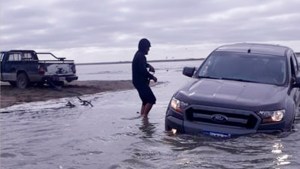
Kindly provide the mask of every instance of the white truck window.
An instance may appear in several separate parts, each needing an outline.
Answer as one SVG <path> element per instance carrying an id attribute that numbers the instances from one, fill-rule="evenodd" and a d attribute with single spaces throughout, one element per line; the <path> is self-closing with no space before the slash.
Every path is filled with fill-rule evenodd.
<path id="1" fill-rule="evenodd" d="M 21 61 L 22 58 L 20 53 L 13 53 L 9 54 L 9 56 L 8 61 Z"/>
<path id="2" fill-rule="evenodd" d="M 30 61 L 35 60 L 32 54 L 33 53 L 24 53 L 22 60 L 26 61 Z"/>

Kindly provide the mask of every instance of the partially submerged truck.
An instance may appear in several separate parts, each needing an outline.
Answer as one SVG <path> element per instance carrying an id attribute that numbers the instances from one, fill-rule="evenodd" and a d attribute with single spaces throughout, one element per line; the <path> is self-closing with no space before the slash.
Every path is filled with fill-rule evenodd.
<path id="1" fill-rule="evenodd" d="M 9 82 L 12 86 L 16 86 L 19 88 L 24 89 L 30 85 L 36 84 L 41 85 L 47 83 L 51 85 L 63 85 L 65 81 L 69 82 L 79 79 L 76 75 L 76 68 L 73 60 L 67 60 L 64 58 L 60 58 L 51 53 L 39 53 L 32 50 L 12 50 L 8 51 L 0 51 L 0 80 L 4 82 Z M 47 60 L 40 60 L 38 56 L 45 55 L 50 56 L 55 59 Z"/>
<path id="2" fill-rule="evenodd" d="M 165 130 L 190 134 L 206 134 L 218 137 L 228 137 L 256 133 L 276 133 L 284 131 L 289 131 L 293 128 L 296 117 L 299 118 L 300 92 L 300 66 L 297 60 L 298 53 L 294 53 L 292 49 L 288 47 L 278 45 L 247 43 L 238 43 L 236 44 L 226 45 L 219 47 L 213 51 L 197 69 L 194 67 L 184 67 L 183 74 L 189 77 L 192 77 L 192 81 L 188 83 L 174 94 L 168 107 L 165 118 Z"/>

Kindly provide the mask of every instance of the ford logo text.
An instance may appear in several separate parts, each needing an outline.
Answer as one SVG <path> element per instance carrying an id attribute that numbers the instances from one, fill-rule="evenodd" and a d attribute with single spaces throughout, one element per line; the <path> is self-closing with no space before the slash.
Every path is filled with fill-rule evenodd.
<path id="1" fill-rule="evenodd" d="M 215 114 L 211 116 L 211 119 L 216 122 L 219 123 L 226 123 L 224 122 L 228 121 L 228 117 L 224 115 L 219 114 Z"/>

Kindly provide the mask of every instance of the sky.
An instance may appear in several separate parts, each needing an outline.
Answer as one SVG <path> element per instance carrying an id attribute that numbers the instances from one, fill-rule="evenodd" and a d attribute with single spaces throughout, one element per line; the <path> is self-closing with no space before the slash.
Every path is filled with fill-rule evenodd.
<path id="1" fill-rule="evenodd" d="M 138 42 L 142 37 L 151 40 L 151 48 L 147 57 L 148 60 L 174 59 L 204 58 L 213 50 L 221 45 L 242 42 L 249 42 L 278 44 L 291 47 L 296 52 L 300 52 L 300 0 L 171 0 L 45 0 L 0 0 L 0 50 L 23 49 L 32 49 L 38 52 L 51 52 L 57 56 L 75 60 L 75 63 L 109 62 L 114 61 L 131 61 L 137 49 Z"/>

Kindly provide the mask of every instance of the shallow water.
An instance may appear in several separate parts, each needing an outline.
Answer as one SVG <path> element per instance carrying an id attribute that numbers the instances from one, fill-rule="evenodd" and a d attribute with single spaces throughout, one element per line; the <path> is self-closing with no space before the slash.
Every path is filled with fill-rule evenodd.
<path id="1" fill-rule="evenodd" d="M 50 168 L 65 169 L 101 169 L 106 168 L 110 169 L 151 168 L 160 168 L 165 169 L 178 168 L 300 168 L 300 150 L 299 121 L 295 127 L 295 131 L 276 135 L 258 134 L 229 139 L 218 139 L 205 136 L 175 135 L 164 132 L 164 116 L 169 100 L 174 92 L 190 79 L 181 74 L 183 65 L 196 66 L 199 62 L 189 62 L 175 63 L 169 62 L 167 63 L 156 63 L 152 64 L 157 68 L 156 76 L 163 83 L 153 86 L 153 90 L 157 98 L 157 103 L 150 113 L 148 121 L 138 118 L 137 112 L 141 104 L 136 91 L 132 90 L 116 92 L 110 92 L 92 95 L 87 95 L 80 98 L 93 102 L 93 107 L 81 105 L 77 98 L 68 98 L 53 100 L 45 102 L 38 102 L 19 105 L 0 110 L 1 140 L 0 168 L 9 169 L 23 168 L 28 169 L 46 169 Z M 130 64 L 122 64 L 118 65 L 107 65 L 79 66 L 77 70 L 81 80 L 95 80 L 130 79 Z M 69 101 L 76 105 L 73 109 L 65 105 Z"/>

